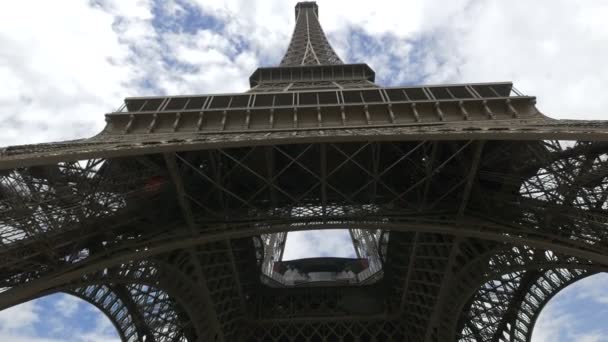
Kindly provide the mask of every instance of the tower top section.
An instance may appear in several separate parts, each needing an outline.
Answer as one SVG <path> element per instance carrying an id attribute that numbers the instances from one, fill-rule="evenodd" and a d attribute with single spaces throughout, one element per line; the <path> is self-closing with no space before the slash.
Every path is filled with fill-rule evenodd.
<path id="1" fill-rule="evenodd" d="M 325 65 L 329 65 L 342 64 L 342 62 L 329 43 L 318 20 L 318 7 L 316 2 L 299 2 L 295 7 L 296 25 L 287 51 L 279 66 Z"/>
<path id="2" fill-rule="evenodd" d="M 307 1 L 305 2 L 300 2 L 296 4 L 295 9 L 295 14 L 296 20 L 297 20 L 299 13 L 302 9 L 312 9 L 318 18 L 318 5 L 313 1 Z"/>

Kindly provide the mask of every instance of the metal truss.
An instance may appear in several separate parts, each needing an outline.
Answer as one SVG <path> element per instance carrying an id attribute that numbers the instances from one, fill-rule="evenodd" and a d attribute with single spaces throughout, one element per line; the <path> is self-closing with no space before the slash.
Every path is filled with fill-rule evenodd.
<path id="1" fill-rule="evenodd" d="M 544 271 L 531 271 L 506 274 L 483 285 L 473 299 L 465 316 L 461 318 L 463 327 L 460 336 L 460 341 L 530 341 L 534 324 L 542 308 L 552 296 L 569 284 L 588 275 L 586 271 L 563 269 L 551 269 Z"/>
<path id="2" fill-rule="evenodd" d="M 365 321 L 352 320 L 342 321 L 333 321 L 323 320 L 315 322 L 286 322 L 268 323 L 257 325 L 245 341 L 295 341 L 299 342 L 314 341 L 407 341 L 407 334 L 402 331 L 399 322 L 395 321 L 369 319 Z"/>
<path id="3" fill-rule="evenodd" d="M 122 340 L 127 341 L 187 341 L 185 334 L 188 328 L 183 320 L 175 310 L 175 305 L 169 295 L 163 291 L 146 285 L 136 285 L 132 284 L 127 286 L 121 285 L 93 285 L 66 292 L 81 298 L 94 305 L 104 313 L 112 321 Z"/>
<path id="4" fill-rule="evenodd" d="M 103 271 L 122 267 L 127 260 L 159 260 L 180 271 L 182 280 L 160 282 L 156 273 L 146 276 L 160 289 L 188 294 L 183 302 L 190 306 L 197 301 L 210 313 L 199 321 L 184 313 L 178 326 L 185 327 L 196 321 L 188 336 L 200 336 L 200 331 L 215 331 L 226 340 L 244 338 L 247 333 L 240 328 L 244 322 L 313 321 L 322 317 L 350 321 L 364 321 L 369 317 L 396 320 L 412 340 L 442 340 L 441 331 L 460 331 L 461 339 L 485 341 L 501 334 L 503 340 L 526 340 L 542 302 L 575 276 L 603 270 L 608 252 L 605 246 L 608 148 L 602 143 L 550 141 L 511 142 L 505 141 L 424 141 L 408 142 L 340 143 L 238 148 L 89 161 L 16 169 L 5 172 L 2 178 L 2 250 L 4 289 L 0 302 L 5 307 L 63 288 L 78 288 L 79 278 L 96 283 L 101 272 L 129 284 L 144 281 L 127 276 L 135 271 Z M 265 295 L 258 276 L 265 253 L 255 238 L 294 230 L 344 227 L 379 238 L 378 232 L 391 231 L 381 258 L 384 276 L 375 286 L 387 286 L 391 291 L 357 289 L 303 290 Z M 493 307 L 488 314 L 479 310 L 503 287 L 515 292 L 501 299 L 504 309 Z M 356 309 L 356 302 L 377 303 L 378 311 L 362 313 Z M 132 328 L 123 336 L 143 336 L 142 328 Z M 174 273 L 161 279 L 179 279 Z M 133 325 L 134 318 L 119 321 Z M 561 280 L 549 286 L 556 276 Z"/>
<path id="5" fill-rule="evenodd" d="M 365 64 L 341 64 L 320 29 L 316 4 L 303 2 L 296 7 L 296 31 L 280 68 L 259 68 L 250 79 L 252 90 L 239 94 L 128 98 L 120 110 L 106 115 L 107 127 L 93 138 L 64 142 L 10 147 L 0 150 L 0 310 L 55 292 L 68 292 L 92 303 L 110 318 L 124 341 L 528 341 L 541 309 L 553 295 L 574 281 L 608 268 L 608 122 L 597 121 L 552 120 L 535 108 L 535 98 L 518 93 L 510 83 L 470 84 L 387 88 L 374 85 L 374 72 Z M 359 284 L 283 287 L 269 276 L 274 261 L 281 260 L 287 232 L 313 229 L 349 229 L 358 257 L 367 259 L 374 276 Z"/>
<path id="6" fill-rule="evenodd" d="M 333 49 L 327 40 L 318 19 L 318 6 L 313 2 L 301 2 L 296 5 L 295 11 L 296 13 L 296 24 L 289 47 L 283 59 L 279 65 L 284 66 L 309 65 L 314 64 L 318 65 L 341 64 L 342 62 Z"/>

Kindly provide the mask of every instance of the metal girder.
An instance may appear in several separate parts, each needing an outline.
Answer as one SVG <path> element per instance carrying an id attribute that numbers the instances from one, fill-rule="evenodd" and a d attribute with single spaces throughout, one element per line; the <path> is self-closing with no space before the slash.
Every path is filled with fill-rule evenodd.
<path id="1" fill-rule="evenodd" d="M 438 142 L 433 142 L 431 145 L 431 151 L 430 155 L 427 160 L 424 160 L 426 177 L 423 179 L 424 183 L 424 191 L 422 199 L 420 202 L 420 206 L 421 206 L 420 210 L 423 210 L 424 206 L 426 205 L 428 194 L 430 190 L 434 168 L 434 166 L 437 160 L 438 148 L 439 145 Z"/>
<path id="2" fill-rule="evenodd" d="M 446 265 L 443 271 L 442 279 L 439 288 L 440 289 L 431 315 L 428 320 L 428 329 L 427 327 L 424 340 L 429 342 L 438 340 L 438 336 L 440 333 L 438 327 L 438 321 L 440 318 L 440 314 L 439 310 L 443 309 L 451 288 L 453 287 L 455 269 L 454 265 L 457 263 L 456 258 L 460 252 L 461 244 L 461 238 L 455 238 L 452 243 Z"/>
<path id="3" fill-rule="evenodd" d="M 188 227 L 194 232 L 197 228 L 190 204 L 189 204 L 185 190 L 184 183 L 180 174 L 179 168 L 177 164 L 175 154 L 166 153 L 162 156 L 164 156 L 165 162 L 175 188 L 177 196 L 177 199 Z"/>
<path id="4" fill-rule="evenodd" d="M 482 153 L 485 142 L 481 141 L 477 142 L 469 171 L 466 182 L 465 188 L 463 192 L 461 204 L 458 210 L 458 215 L 462 216 L 464 214 L 473 186 L 481 158 Z"/>
<path id="5" fill-rule="evenodd" d="M 112 285 L 111 289 L 124 304 L 129 313 L 132 317 L 133 320 L 133 324 L 137 330 L 139 335 L 142 340 L 145 338 L 145 341 L 155 342 L 155 338 L 150 328 L 146 323 L 142 314 L 131 296 L 131 295 L 123 285 Z"/>
<path id="6" fill-rule="evenodd" d="M 526 141 L 555 139 L 562 140 L 596 141 L 601 142 L 608 140 L 608 127 L 580 122 L 554 121 L 524 125 L 501 120 L 496 122 L 468 122 L 464 124 L 442 123 L 420 126 L 402 126 L 390 124 L 385 127 L 359 127 L 355 126 L 342 129 L 327 128 L 328 132 L 321 129 L 285 130 L 274 132 L 241 132 L 211 133 L 185 132 L 178 135 L 161 133 L 144 137 L 140 135 L 126 136 L 100 135 L 93 141 L 73 142 L 31 146 L 19 146 L 8 148 L 0 158 L 0 170 L 21 167 L 50 164 L 65 161 L 73 161 L 97 158 L 108 158 L 137 156 L 156 153 L 202 150 L 217 148 L 239 147 L 257 145 L 267 146 L 294 143 L 327 142 L 336 140 L 349 141 L 391 140 L 396 141 L 439 140 L 461 140 L 465 139 Z"/>
<path id="7" fill-rule="evenodd" d="M 534 97 L 521 95 L 510 83 L 461 84 L 383 88 L 373 83 L 375 74 L 366 64 L 341 64 L 319 25 L 317 4 L 307 2 L 296 5 L 296 26 L 289 46 L 279 68 L 259 68 L 250 79 L 252 89 L 247 93 L 127 98 L 121 110 L 108 114 L 105 131 L 92 138 L 66 142 L 9 147 L 0 151 L 0 308 L 10 307 L 44 294 L 76 288 L 96 290 L 89 293 L 113 319 L 125 340 L 147 336 L 149 340 L 271 341 L 396 340 L 529 341 L 534 322 L 544 304 L 564 286 L 593 272 L 606 271 L 608 262 L 608 122 L 548 119 L 537 110 Z M 370 258 L 369 268 L 381 267 L 373 281 L 330 288 L 265 287 L 262 276 L 282 257 L 287 232 L 302 230 L 349 228 L 358 256 Z"/>
<path id="8" fill-rule="evenodd" d="M 122 340 L 132 342 L 147 341 L 166 342 L 180 340 L 184 337 L 184 324 L 191 324 L 180 319 L 176 310 L 175 297 L 171 299 L 166 292 L 154 286 L 139 284 L 137 279 L 133 279 L 130 283 L 123 279 L 111 284 L 91 284 L 76 288 L 68 288 L 61 291 L 77 296 L 92 304 L 105 313 L 116 328 Z"/>
<path id="9" fill-rule="evenodd" d="M 8 290 L 0 295 L 0 306 L 5 307 L 17 304 L 20 298 L 27 298 L 40 291 L 80 277 L 85 274 L 130 260 L 135 257 L 142 258 L 178 248 L 183 248 L 211 241 L 223 240 L 230 236 L 234 238 L 238 237 L 251 236 L 262 232 L 258 229 L 240 229 L 227 233 L 197 235 L 194 239 L 188 228 L 182 235 L 163 235 L 142 244 L 128 246 L 124 251 L 116 250 L 100 254 L 95 260 L 85 261 L 85 264 L 72 271 L 62 271 L 61 277 L 54 277 L 51 273 L 43 279 L 29 281 L 27 285 Z M 517 237 L 518 232 L 509 227 L 486 223 L 482 225 L 480 221 L 465 221 L 459 220 L 456 226 L 454 222 L 444 225 L 434 223 L 406 222 L 395 224 L 382 223 L 382 228 L 394 231 L 422 231 L 477 238 L 518 245 L 527 245 L 563 253 L 604 264 L 608 264 L 608 258 L 599 249 L 595 252 L 588 248 L 583 248 L 583 244 L 567 239 L 560 242 L 556 240 L 549 242 L 545 238 Z M 359 229 L 370 229 L 379 227 L 378 223 L 372 224 L 363 224 L 345 221 L 346 222 L 324 225 L 311 223 L 304 227 L 305 229 L 338 228 L 346 223 L 351 227 Z M 274 232 L 294 230 L 288 226 L 279 226 L 265 231 L 269 233 Z M 513 235 L 506 236 L 502 233 L 511 231 Z M 133 252 L 146 246 L 147 249 Z"/>
<path id="10" fill-rule="evenodd" d="M 134 318 L 130 317 L 131 313 L 129 309 L 118 299 L 110 301 L 105 301 L 107 295 L 111 294 L 111 290 L 106 286 L 104 285 L 92 286 L 96 289 L 94 291 L 84 292 L 85 289 L 79 289 L 64 292 L 82 299 L 91 304 L 104 313 L 107 318 L 112 322 L 119 336 L 122 341 L 140 341 L 142 337 L 141 334 L 141 330 L 134 327 Z M 98 297 L 98 293 L 103 289 L 107 290 L 104 296 Z"/>
<path id="11" fill-rule="evenodd" d="M 593 273 L 572 269 L 550 269 L 542 271 L 529 271 L 529 273 L 519 274 L 509 278 L 505 277 L 495 278 L 483 285 L 481 289 L 470 301 L 471 310 L 463 312 L 462 320 L 467 322 L 460 333 L 459 341 L 497 341 L 504 342 L 508 341 L 521 342 L 530 341 L 534 324 L 541 310 L 552 297 L 568 285 Z M 492 310 L 488 309 L 488 304 L 492 306 Z"/>
<path id="12" fill-rule="evenodd" d="M 207 311 L 210 315 L 211 322 L 215 332 L 209 335 L 214 337 L 219 341 L 225 341 L 224 333 L 220 324 L 211 292 L 208 286 L 207 280 L 201 267 L 199 259 L 194 249 L 191 248 L 187 249 L 192 265 L 196 271 L 196 278 L 201 292 L 209 306 Z M 192 232 L 193 236 L 196 234 L 197 227 L 193 216 L 191 207 L 187 200 L 183 181 L 174 154 L 164 154 L 164 158 L 168 169 L 176 189 L 177 197 L 184 216 L 185 221 Z M 245 311 L 245 302 L 241 291 L 241 287 L 236 269 L 234 263 L 232 251 L 229 240 L 225 241 L 230 257 L 230 262 L 232 266 L 232 275 L 235 279 L 242 303 L 242 310 Z"/>
<path id="13" fill-rule="evenodd" d="M 411 280 L 414 270 L 414 266 L 416 255 L 416 251 L 418 244 L 419 232 L 415 232 L 414 235 L 409 255 L 407 266 L 407 273 L 404 281 L 401 299 L 399 307 L 399 312 L 402 313 L 404 312 L 406 305 L 406 296 L 408 292 L 409 284 Z"/>
<path id="14" fill-rule="evenodd" d="M 341 64 L 342 62 L 333 49 L 327 40 L 318 20 L 318 6 L 314 3 L 304 3 L 296 4 L 296 23 L 292 38 L 287 51 L 280 64 L 282 66 L 305 65 L 313 64 L 322 65 Z"/>
<path id="15" fill-rule="evenodd" d="M 538 278 L 540 272 L 536 271 L 528 271 L 523 275 L 518 287 L 515 291 L 507 309 L 506 310 L 492 337 L 491 342 L 499 342 L 505 330 L 511 330 L 510 335 L 515 327 L 514 321 L 521 306 L 525 299 L 526 294 L 530 291 L 530 288 Z"/>
<path id="16" fill-rule="evenodd" d="M 413 225 L 409 225 L 406 220 L 402 223 L 395 222 L 391 224 L 382 222 L 381 227 L 394 231 L 404 230 L 423 231 L 428 232 L 432 231 L 444 234 L 453 234 L 463 236 L 493 240 L 493 241 L 506 242 L 522 245 L 528 245 L 556 251 L 560 251 L 599 262 L 603 262 L 600 257 L 603 252 L 599 252 L 600 245 L 588 245 L 584 242 L 566 239 L 554 234 L 548 227 L 534 232 L 536 236 L 529 236 L 525 238 L 517 237 L 517 235 L 526 231 L 525 226 L 517 226 L 502 224 L 498 227 L 490 228 L 496 224 L 487 225 L 484 227 L 474 228 L 473 222 L 469 216 L 465 215 L 458 219 L 454 218 L 454 220 L 446 222 L 446 224 L 455 224 L 463 219 L 465 223 L 458 223 L 462 225 L 450 229 L 435 227 L 418 223 L 412 220 Z M 595 184 L 600 184 L 597 192 L 588 192 L 591 190 L 585 190 L 588 194 L 589 201 L 579 203 L 575 205 L 569 205 L 566 203 L 558 204 L 544 201 L 543 199 L 524 197 L 518 199 L 517 207 L 512 208 L 521 212 L 522 208 L 528 211 L 532 210 L 541 212 L 548 211 L 554 214 L 553 222 L 569 222 L 564 219 L 570 220 L 575 217 L 578 220 L 584 220 L 590 224 L 585 225 L 585 230 L 594 229 L 598 229 L 598 233 L 606 220 L 606 216 L 602 209 L 605 201 L 605 196 L 601 195 L 605 192 L 605 181 L 599 182 L 594 180 Z M 386 160 L 382 167 L 377 168 L 389 172 L 375 175 L 373 171 L 366 168 L 359 160 L 364 154 L 360 154 L 364 151 L 370 151 L 372 145 L 365 144 L 354 148 L 334 145 L 328 145 L 326 153 L 329 159 L 330 153 L 334 156 L 334 164 L 327 164 L 327 176 L 336 170 L 348 170 L 348 172 L 358 171 L 363 177 L 377 178 L 378 190 L 388 187 L 395 187 L 388 181 L 390 172 L 401 163 L 416 156 L 417 151 L 416 146 L 420 146 L 420 143 L 416 145 L 411 145 L 407 148 L 401 145 L 402 150 L 401 154 L 391 159 Z M 244 229 L 240 228 L 235 230 L 229 229 L 227 225 L 225 233 L 214 233 L 217 235 L 207 235 L 203 239 L 197 227 L 196 235 L 192 239 L 192 228 L 183 229 L 183 239 L 181 243 L 171 246 L 167 244 L 167 241 L 178 241 L 174 239 L 179 236 L 179 234 L 174 237 L 167 240 L 158 240 L 158 246 L 164 246 L 159 250 L 149 243 L 155 240 L 144 241 L 137 247 L 131 244 L 131 246 L 125 245 L 125 250 L 140 250 L 148 248 L 144 254 L 137 253 L 138 257 L 145 257 L 145 255 L 154 255 L 152 254 L 145 254 L 150 252 L 163 250 L 168 251 L 172 249 L 187 247 L 188 245 L 192 246 L 216 239 L 234 238 L 256 234 L 261 232 L 260 228 L 250 229 Z M 560 162 L 555 168 L 551 167 L 551 172 L 560 173 L 556 179 L 561 179 L 563 183 L 567 181 L 572 184 L 571 186 L 575 188 L 585 189 L 589 189 L 589 181 L 581 179 L 588 177 L 584 175 L 594 171 L 596 173 L 602 170 L 602 158 L 577 157 L 571 160 L 573 164 L 569 166 Z M 321 182 L 323 178 L 320 173 L 314 172 L 310 165 L 306 165 L 308 158 L 307 153 L 312 153 L 314 150 L 314 146 L 306 147 L 304 154 L 295 153 L 281 147 L 278 155 L 285 159 L 292 169 L 284 169 L 283 174 L 289 170 L 293 170 L 294 167 L 302 169 L 303 174 L 307 174 L 310 178 L 316 182 Z M 265 186 L 267 192 L 269 188 L 265 181 L 251 172 L 252 170 L 266 179 L 267 175 L 263 175 L 256 170 L 250 159 L 243 159 L 236 156 L 225 156 L 233 152 L 227 150 L 223 150 L 220 154 L 224 156 L 225 160 L 232 162 L 231 172 L 236 175 L 239 172 L 242 176 L 244 172 L 251 174 L 252 179 L 258 179 L 260 187 Z M 335 180 L 330 180 L 326 177 L 328 183 L 327 190 L 334 188 L 344 194 L 343 201 L 350 204 L 360 200 L 352 196 L 363 186 L 360 183 L 347 192 L 341 188 L 336 188 Z M 544 186 L 538 185 L 538 190 L 533 189 L 538 180 L 531 179 L 531 184 L 526 189 L 524 193 L 535 191 L 541 191 L 550 195 L 552 191 L 568 191 L 565 187 L 556 188 L 552 185 L 544 184 Z M 223 190 L 235 191 L 235 183 L 227 184 L 221 183 L 210 173 L 205 177 L 199 177 L 214 187 Z M 375 229 L 379 227 L 377 224 L 372 224 L 366 227 L 357 223 L 357 217 L 351 217 L 341 223 L 337 223 L 329 224 L 325 227 L 337 226 L 346 224 L 354 228 Z M 453 174 L 457 173 L 462 174 L 461 167 L 457 164 L 448 159 L 452 157 L 447 155 L 437 164 L 445 164 L 443 168 L 438 172 L 446 172 L 445 167 L 449 166 L 451 171 L 453 167 Z M 483 169 L 478 169 L 480 184 L 487 184 L 490 178 L 488 176 L 488 162 L 478 164 L 484 165 Z M 468 159 L 474 161 L 474 148 L 472 149 L 464 149 L 459 153 L 466 153 Z M 120 254 L 119 250 L 115 251 L 108 250 L 103 252 L 97 256 L 101 259 L 103 255 L 110 256 Z M 268 230 L 263 231 L 268 232 L 287 231 L 294 230 L 287 225 L 279 230 L 275 230 L 270 225 Z M 549 234 L 547 236 L 554 241 L 550 245 L 543 241 L 542 234 Z M 410 184 L 415 184 L 428 175 L 422 174 L 417 178 L 412 179 Z M 273 188 L 280 187 L 285 191 L 289 192 L 283 183 L 276 181 Z M 510 215 L 510 204 L 501 210 L 500 214 Z M 578 179 L 568 176 L 568 172 L 572 173 L 573 168 L 576 170 L 590 170 L 588 171 L 574 171 L 574 175 L 581 175 Z M 135 257 L 136 253 L 130 255 L 124 254 L 123 262 Z M 454 214 L 457 216 L 461 203 L 460 201 L 454 210 Z M 60 283 L 68 280 L 71 276 L 64 278 L 62 277 L 56 280 Z M 480 209 L 475 207 L 469 211 L 473 214 L 478 213 Z M 290 218 L 291 222 L 301 221 L 306 222 L 301 218 Z M 319 225 L 310 223 L 305 227 L 310 228 L 319 227 Z M 516 235 L 506 236 L 502 235 L 500 232 L 509 232 Z M 259 204 L 254 204 L 249 200 L 250 204 L 246 207 L 257 207 Z M 485 192 L 486 198 L 493 198 L 490 192 Z M 54 281 L 46 282 L 50 279 L 46 277 L 44 283 L 52 285 Z M 255 154 L 255 150 L 249 151 L 247 155 L 252 156 Z M 492 219 L 495 221 L 502 221 L 497 215 Z M 597 250 L 596 255 L 589 254 L 588 251 Z M 497 197 L 497 201 L 504 202 L 504 197 Z M 469 180 L 469 174 L 465 174 L 462 179 Z M 335 155 L 342 157 L 342 159 L 335 161 Z M 62 245 L 70 242 L 62 238 Z M 383 151 L 391 151 L 390 147 L 381 149 Z M 421 294 L 417 294 L 417 298 L 426 298 Z M 431 218 L 433 214 L 428 212 L 427 219 Z M 385 194 L 392 194 L 392 192 L 385 189 Z M 376 206 L 383 202 L 376 199 Z M 80 236 L 72 236 L 77 242 Z M 593 210 L 588 210 L 580 206 L 593 208 Z M 557 198 L 556 195 L 551 195 L 547 198 Z M 97 264 L 96 267 L 104 267 L 104 264 Z M 475 192 L 471 192 L 469 196 L 475 196 Z M 321 213 L 319 217 L 325 217 L 326 214 Z M 563 248 L 569 244 L 573 248 Z M 318 188 L 320 198 L 322 197 L 319 186 Z M 251 191 L 257 191 L 254 187 L 253 189 L 250 184 Z M 193 220 L 199 220 L 194 214 Z M 561 239 L 563 239 L 557 245 L 555 242 Z M 75 249 L 71 247 L 67 250 L 73 251 Z M 189 157 L 179 157 L 185 160 Z M 188 161 L 189 165 L 194 165 L 192 162 Z M 542 174 L 540 179 L 547 176 Z M 371 218 L 367 215 L 366 221 Z M 12 260 L 19 261 L 18 257 Z M 313 215 L 310 220 L 315 220 Z M 587 160 L 593 160 L 592 164 Z M 509 175 L 501 175 L 503 178 Z M 294 202 L 295 205 L 302 202 Z M 88 233 L 81 235 L 86 237 Z M 213 231 L 218 232 L 216 227 Z M 462 200 L 461 196 L 456 198 Z M 372 197 L 365 197 L 369 200 Z M 79 274 L 86 274 L 86 267 L 85 272 Z M 15 294 L 11 289 L 10 293 Z M 382 157 L 381 162 L 386 157 Z M 391 166 L 396 162 L 396 166 Z M 194 175 L 199 174 L 194 171 Z M 331 219 L 335 221 L 335 216 Z M 152 228 L 151 232 L 156 231 Z M 394 152 L 398 149 L 392 149 Z M 188 170 L 193 168 L 189 166 Z M 176 234 L 181 231 L 175 231 Z M 318 160 L 322 160 L 317 156 Z M 597 179 L 596 175 L 593 179 Z M 507 178 L 509 182 L 513 182 Z M 322 203 L 322 199 L 318 202 Z M 36 293 L 34 289 L 32 293 Z M 205 226 L 200 226 L 201 229 Z M 55 245 L 52 242 L 51 246 Z M 347 152 L 350 148 L 352 150 Z M 207 172 L 202 170 L 200 172 Z M 379 218 L 383 216 L 380 214 Z M 583 233 L 588 235 L 590 233 Z M 519 231 L 520 233 L 514 233 Z"/>

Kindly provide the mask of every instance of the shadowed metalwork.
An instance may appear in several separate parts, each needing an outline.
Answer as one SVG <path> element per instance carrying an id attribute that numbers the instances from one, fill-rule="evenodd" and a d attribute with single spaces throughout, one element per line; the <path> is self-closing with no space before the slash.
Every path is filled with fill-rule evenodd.
<path id="1" fill-rule="evenodd" d="M 296 5 L 296 27 L 281 66 L 257 69 L 250 78 L 251 88 L 247 93 L 127 98 L 117 111 L 106 115 L 107 127 L 93 138 L 54 143 L 7 147 L 0 151 L 0 310 L 54 292 L 67 292 L 91 302 L 110 318 L 124 341 L 529 341 L 539 311 L 556 292 L 582 277 L 607 270 L 608 258 L 608 121 L 552 120 L 538 111 L 535 98 L 521 94 L 509 82 L 397 87 L 383 87 L 374 83 L 375 72 L 365 64 L 343 64 L 330 46 L 319 24 L 317 4 L 307 2 Z M 287 232 L 316 229 L 349 229 L 357 257 L 282 261 Z"/>

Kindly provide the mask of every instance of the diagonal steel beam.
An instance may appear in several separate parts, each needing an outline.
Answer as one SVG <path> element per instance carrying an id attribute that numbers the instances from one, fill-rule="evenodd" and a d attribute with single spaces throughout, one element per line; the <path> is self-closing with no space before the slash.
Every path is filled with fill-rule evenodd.
<path id="1" fill-rule="evenodd" d="M 354 197 L 357 195 L 371 184 L 373 184 L 372 199 L 373 197 L 372 203 L 375 199 L 375 195 L 377 192 L 377 185 L 380 184 L 382 185 L 390 192 L 395 196 L 398 196 L 398 193 L 394 191 L 392 187 L 389 186 L 382 182 L 380 178 L 394 166 L 396 165 L 395 163 L 388 168 L 379 173 L 375 171 L 370 171 L 354 159 L 354 155 L 350 156 L 336 145 L 332 144 L 333 148 L 345 157 L 347 158 L 346 160 L 351 162 L 364 172 L 370 177 L 370 180 L 360 187 L 350 196 Z M 370 150 L 374 151 L 375 144 L 370 145 Z"/>
<path id="2" fill-rule="evenodd" d="M 424 210 L 425 208 L 429 192 L 430 192 L 432 178 L 433 168 L 437 160 L 437 155 L 438 157 L 440 147 L 439 142 L 435 141 L 432 143 L 430 159 L 428 161 L 425 166 L 426 172 L 425 182 L 422 199 L 420 202 L 420 211 Z"/>
<path id="3" fill-rule="evenodd" d="M 454 284 L 454 273 L 452 270 L 456 261 L 456 257 L 460 250 L 460 246 L 462 241 L 462 237 L 455 237 L 451 248 L 446 267 L 443 272 L 444 275 L 439 289 L 439 293 L 436 298 L 435 304 L 433 308 L 431 316 L 429 319 L 426 331 L 425 341 L 429 342 L 433 342 L 433 333 L 439 323 L 441 314 L 440 310 L 442 310 L 448 298 L 446 298 Z"/>
<path id="4" fill-rule="evenodd" d="M 278 202 L 276 190 L 277 186 L 275 176 L 275 164 L 274 149 L 271 147 L 266 147 L 264 148 L 266 167 L 268 181 L 271 185 L 270 192 L 270 199 L 272 206 L 276 208 Z"/>
<path id="5" fill-rule="evenodd" d="M 321 179 L 321 198 L 322 212 L 323 220 L 326 221 L 327 211 L 327 145 L 324 143 L 320 143 L 320 157 Z"/>
<path id="6" fill-rule="evenodd" d="M 459 149 L 438 166 L 430 171 L 427 175 L 401 193 L 397 197 L 390 201 L 391 204 L 401 199 L 412 190 L 428 180 L 441 171 L 442 168 L 446 165 L 472 143 L 472 141 L 468 141 Z"/>
<path id="7" fill-rule="evenodd" d="M 408 264 L 408 268 L 406 276 L 404 282 L 402 295 L 400 303 L 399 312 L 402 315 L 405 309 L 406 299 L 408 290 L 414 270 L 415 259 L 416 257 L 416 252 L 418 247 L 418 243 L 420 232 L 415 232 L 413 237 L 412 246 L 409 257 Z"/>
<path id="8" fill-rule="evenodd" d="M 137 303 L 133 299 L 131 295 L 125 286 L 116 284 L 117 285 L 111 285 L 109 286 L 115 294 L 123 303 L 131 316 L 133 320 L 133 323 L 138 331 L 139 338 L 146 337 L 145 341 L 155 342 L 154 336 L 150 328 L 146 322 L 144 317 L 138 307 Z"/>
<path id="9" fill-rule="evenodd" d="M 188 201 L 187 196 L 182 178 L 176 160 L 176 155 L 173 153 L 164 153 L 163 156 L 168 170 L 177 194 L 177 199 L 183 215 L 186 222 L 188 226 L 193 232 L 197 229 L 191 206 Z"/>
<path id="10" fill-rule="evenodd" d="M 298 197 L 297 201 L 294 205 L 298 204 L 303 199 L 310 193 L 320 186 L 322 182 L 322 178 L 308 167 L 301 162 L 296 159 L 293 159 L 293 162 L 303 170 L 310 174 L 317 180 L 317 184 L 316 184 L 303 194 Z M 330 184 L 326 182 L 326 186 L 332 190 L 340 195 L 352 204 L 356 204 L 356 201 L 353 200 L 352 197 L 345 194 Z M 293 158 L 287 153 L 283 151 L 277 147 L 277 150 L 288 158 Z M 337 169 L 335 169 L 326 176 L 329 177 Z"/>
<path id="11" fill-rule="evenodd" d="M 163 154 L 168 169 L 178 194 L 178 201 L 188 225 L 193 232 L 194 233 L 197 229 L 189 202 L 186 199 L 187 195 L 184 189 L 184 184 L 177 165 L 175 154 L 169 153 Z M 247 312 L 246 307 L 246 303 L 238 273 L 230 239 L 224 240 L 230 260 L 230 265 L 232 270 L 232 274 L 238 291 L 241 304 L 244 313 Z"/>
<path id="12" fill-rule="evenodd" d="M 197 229 L 190 205 L 186 198 L 186 195 L 183 181 L 176 160 L 176 153 L 167 153 L 163 154 L 167 167 L 177 192 L 178 201 L 185 219 L 190 230 L 193 235 L 196 234 Z M 218 317 L 210 290 L 208 287 L 206 279 L 198 258 L 194 249 L 191 246 L 187 251 L 197 274 L 198 284 L 201 288 L 201 292 L 207 303 L 210 303 L 208 310 L 208 314 L 210 317 L 211 323 L 220 341 L 225 341 L 224 335 Z"/>
<path id="13" fill-rule="evenodd" d="M 278 191 L 289 198 L 293 201 L 297 200 L 288 193 L 281 188 L 277 186 L 274 182 L 258 173 L 241 161 L 235 158 L 225 151 L 220 149 L 219 152 L 220 153 L 228 158 L 256 177 L 265 183 L 264 187 L 272 187 L 272 191 Z M 248 198 L 249 201 L 253 200 L 253 198 Z M 260 192 L 258 191 L 256 194 Z"/>
<path id="14" fill-rule="evenodd" d="M 464 189 L 460 206 L 457 214 L 461 217 L 464 213 L 470 197 L 471 192 L 477 173 L 478 168 L 480 163 L 481 157 L 485 143 L 485 141 L 479 141 L 476 145 L 470 168 L 467 177 L 467 182 Z"/>
<path id="15" fill-rule="evenodd" d="M 225 239 L 224 243 L 227 249 L 227 253 L 229 257 L 230 266 L 235 284 L 239 296 L 239 300 L 241 304 L 242 314 L 247 317 L 247 304 L 244 293 L 243 294 L 243 289 L 237 266 L 236 265 L 236 261 L 234 257 L 234 252 L 232 247 L 232 243 L 230 239 Z"/>
<path id="16" fill-rule="evenodd" d="M 181 160 L 184 164 L 188 166 L 192 169 L 198 174 L 208 181 L 213 184 L 221 190 L 226 193 L 238 200 L 238 201 L 251 208 L 256 209 L 251 203 L 247 201 L 237 194 L 218 183 L 218 182 L 207 175 L 198 168 L 183 158 L 176 154 L 177 159 Z"/>
<path id="17" fill-rule="evenodd" d="M 218 195 L 217 200 L 220 204 L 225 219 L 228 215 L 228 205 L 226 196 L 224 196 L 224 191 L 222 188 L 227 176 L 222 174 L 220 156 L 218 152 L 213 150 L 209 150 L 207 154 L 208 154 L 210 164 L 210 168 L 213 175 L 214 183 L 218 188 Z M 236 165 L 226 172 L 226 173 L 230 173 L 236 169 Z"/>
<path id="18" fill-rule="evenodd" d="M 276 185 L 276 181 L 300 158 L 308 151 L 312 148 L 313 144 L 309 144 L 303 150 L 299 152 L 297 156 L 293 157 L 287 154 L 275 146 L 270 147 L 267 155 L 269 159 L 267 161 L 268 164 L 267 167 L 272 167 L 272 171 L 269 170 L 269 174 L 272 173 L 272 177 L 270 177 L 267 184 L 259 188 L 255 193 L 251 195 L 249 199 L 253 199 L 260 193 L 266 189 L 269 185 L 268 184 L 274 184 L 277 186 L 270 188 L 273 190 L 281 187 L 280 185 Z M 275 172 L 274 167 L 275 162 L 274 151 L 276 150 L 287 156 L 291 160 L 283 167 L 277 172 Z M 275 194 L 275 200 L 276 198 L 276 192 Z M 275 205 L 272 206 L 276 207 Z"/>
<path id="19" fill-rule="evenodd" d="M 511 325 L 511 330 L 517 318 L 517 314 L 525 300 L 527 294 L 529 294 L 531 288 L 540 276 L 542 272 L 534 270 L 530 270 L 523 275 L 516 290 L 515 289 L 507 308 L 503 314 L 499 323 L 490 342 L 499 342 L 502 336 L 503 331 L 508 330 L 508 325 Z"/>

